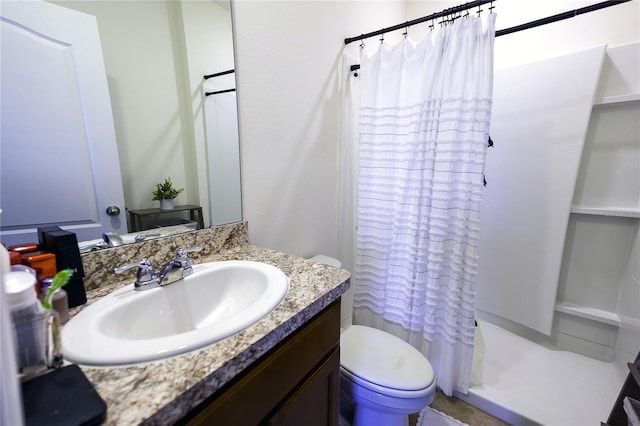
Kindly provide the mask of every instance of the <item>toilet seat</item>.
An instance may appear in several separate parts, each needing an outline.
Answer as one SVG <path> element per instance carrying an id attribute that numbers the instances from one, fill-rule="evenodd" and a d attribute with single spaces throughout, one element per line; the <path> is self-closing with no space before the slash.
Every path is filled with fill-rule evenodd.
<path id="1" fill-rule="evenodd" d="M 435 375 L 433 369 L 424 355 L 406 342 L 388 333 L 369 327 L 354 325 L 341 334 L 340 343 L 341 350 L 340 361 L 343 372 L 353 381 L 372 390 L 392 396 L 403 397 L 416 397 L 430 392 L 435 384 Z"/>
<path id="2" fill-rule="evenodd" d="M 404 390 L 385 387 L 368 381 L 354 374 L 341 366 L 340 371 L 341 376 L 354 383 L 353 384 L 376 394 L 377 395 L 383 395 L 387 397 L 407 400 L 412 399 L 421 399 L 435 392 L 436 383 L 432 381 L 431 385 L 423 389 L 415 390 Z"/>

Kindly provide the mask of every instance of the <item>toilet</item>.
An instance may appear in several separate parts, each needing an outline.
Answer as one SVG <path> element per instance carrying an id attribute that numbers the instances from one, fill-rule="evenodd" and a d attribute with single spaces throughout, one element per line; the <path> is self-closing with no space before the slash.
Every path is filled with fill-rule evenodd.
<path id="1" fill-rule="evenodd" d="M 436 389 L 436 382 L 433 368 L 423 354 L 403 340 L 389 333 L 371 327 L 353 325 L 342 331 L 340 339 L 340 393 L 341 417 L 354 426 L 382 425 L 387 426 L 408 426 L 408 415 L 422 410 L 434 400 Z M 309 260 L 341 268 L 341 263 L 336 259 L 320 255 Z"/>

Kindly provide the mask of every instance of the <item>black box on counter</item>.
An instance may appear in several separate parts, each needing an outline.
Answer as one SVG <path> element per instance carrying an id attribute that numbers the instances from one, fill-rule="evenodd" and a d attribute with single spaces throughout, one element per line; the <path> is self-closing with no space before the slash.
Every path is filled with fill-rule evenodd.
<path id="1" fill-rule="evenodd" d="M 25 426 L 36 426 L 45 425 L 49 426 L 100 425 L 106 420 L 107 406 L 93 385 L 79 367 L 75 364 L 71 364 L 26 381 L 21 384 Z"/>
<path id="2" fill-rule="evenodd" d="M 55 254 L 57 270 L 68 269 L 73 270 L 73 274 L 67 284 L 64 288 L 67 293 L 69 308 L 81 305 L 87 302 L 86 294 L 83 282 L 84 275 L 84 271 L 76 235 L 72 232 L 59 229 L 46 228 L 48 229 L 39 229 L 40 247 L 45 251 Z"/>

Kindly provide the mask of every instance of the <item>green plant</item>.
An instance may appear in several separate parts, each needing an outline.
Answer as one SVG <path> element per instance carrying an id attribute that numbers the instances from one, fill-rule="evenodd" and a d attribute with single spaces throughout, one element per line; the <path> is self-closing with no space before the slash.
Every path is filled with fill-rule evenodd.
<path id="1" fill-rule="evenodd" d="M 163 183 L 158 183 L 156 189 L 152 193 L 153 196 L 152 200 L 173 199 L 177 197 L 178 195 L 184 191 L 184 188 L 179 189 L 175 189 L 171 181 L 170 177 L 167 177 Z"/>
<path id="2" fill-rule="evenodd" d="M 49 309 L 53 309 L 51 302 L 51 298 L 56 291 L 66 285 L 73 274 L 73 271 L 70 269 L 65 269 L 56 273 L 46 295 L 45 296 L 42 303 L 44 308 Z"/>

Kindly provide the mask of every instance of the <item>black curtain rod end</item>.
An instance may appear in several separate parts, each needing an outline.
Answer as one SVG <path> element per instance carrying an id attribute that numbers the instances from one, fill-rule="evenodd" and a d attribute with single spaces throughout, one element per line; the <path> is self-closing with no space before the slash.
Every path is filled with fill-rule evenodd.
<path id="1" fill-rule="evenodd" d="M 220 72 L 212 74 L 206 75 L 203 77 L 205 80 L 211 78 L 229 74 L 234 73 L 235 71 L 234 69 L 230 69 L 230 70 Z"/>

